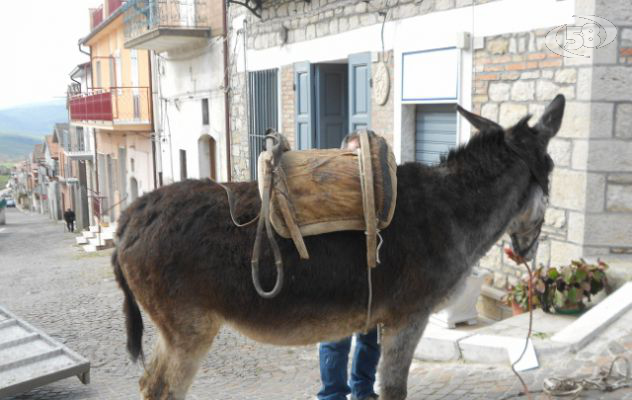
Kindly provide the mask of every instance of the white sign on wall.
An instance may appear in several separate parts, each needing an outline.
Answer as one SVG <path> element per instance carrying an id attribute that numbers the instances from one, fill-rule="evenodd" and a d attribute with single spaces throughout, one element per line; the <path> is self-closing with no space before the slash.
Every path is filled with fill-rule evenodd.
<path id="1" fill-rule="evenodd" d="M 413 52 L 402 53 L 402 101 L 434 101 L 457 100 L 458 96 L 459 73 L 458 68 L 458 49 L 454 47 Z"/>

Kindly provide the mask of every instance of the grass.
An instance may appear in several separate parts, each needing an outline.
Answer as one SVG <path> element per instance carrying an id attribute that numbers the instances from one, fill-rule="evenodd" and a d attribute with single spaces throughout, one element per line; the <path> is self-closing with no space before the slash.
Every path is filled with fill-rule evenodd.
<path id="1" fill-rule="evenodd" d="M 9 175 L 0 175 L 0 190 L 5 188 L 6 185 L 10 177 Z"/>

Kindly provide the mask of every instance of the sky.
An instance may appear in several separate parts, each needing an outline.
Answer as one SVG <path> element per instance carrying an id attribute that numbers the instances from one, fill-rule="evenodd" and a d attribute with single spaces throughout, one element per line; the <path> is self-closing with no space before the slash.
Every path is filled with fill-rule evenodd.
<path id="1" fill-rule="evenodd" d="M 70 82 L 69 74 L 76 65 L 89 61 L 89 57 L 79 52 L 77 42 L 89 33 L 89 8 L 93 8 L 101 4 L 103 0 L 20 0 L 8 1 L 4 0 L 0 14 L 0 45 L 2 62 L 0 62 L 0 109 L 22 104 L 64 99 L 67 86 Z"/>

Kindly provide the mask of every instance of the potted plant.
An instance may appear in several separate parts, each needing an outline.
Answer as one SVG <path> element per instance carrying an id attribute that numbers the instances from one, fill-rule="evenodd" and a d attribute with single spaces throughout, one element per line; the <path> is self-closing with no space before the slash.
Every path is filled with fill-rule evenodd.
<path id="1" fill-rule="evenodd" d="M 585 300 L 590 301 L 591 297 L 605 288 L 607 284 L 607 277 L 605 271 L 608 267 L 606 263 L 600 260 L 595 264 L 591 264 L 581 259 L 572 261 L 569 265 L 558 268 L 550 268 L 545 271 L 541 271 L 538 278 L 542 283 L 537 285 L 540 290 L 536 290 L 541 301 L 542 308 L 546 311 L 553 309 L 558 313 L 567 314 L 577 314 L 582 312 L 586 309 Z"/>
<path id="2" fill-rule="evenodd" d="M 529 305 L 528 303 L 529 299 L 528 276 L 524 276 L 516 285 L 509 286 L 507 295 L 504 303 L 511 307 L 514 315 L 518 315 L 528 311 Z M 532 293 L 532 309 L 536 309 L 540 304 L 540 300 L 537 295 L 536 286 L 539 279 L 534 275 Z"/>

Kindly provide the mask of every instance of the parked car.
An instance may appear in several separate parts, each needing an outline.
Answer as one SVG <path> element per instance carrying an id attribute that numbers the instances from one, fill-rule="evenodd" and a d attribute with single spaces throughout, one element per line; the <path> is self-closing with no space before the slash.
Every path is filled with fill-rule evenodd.
<path id="1" fill-rule="evenodd" d="M 16 204 L 14 199 L 7 199 L 6 205 L 8 209 L 8 207 L 16 207 Z"/>

